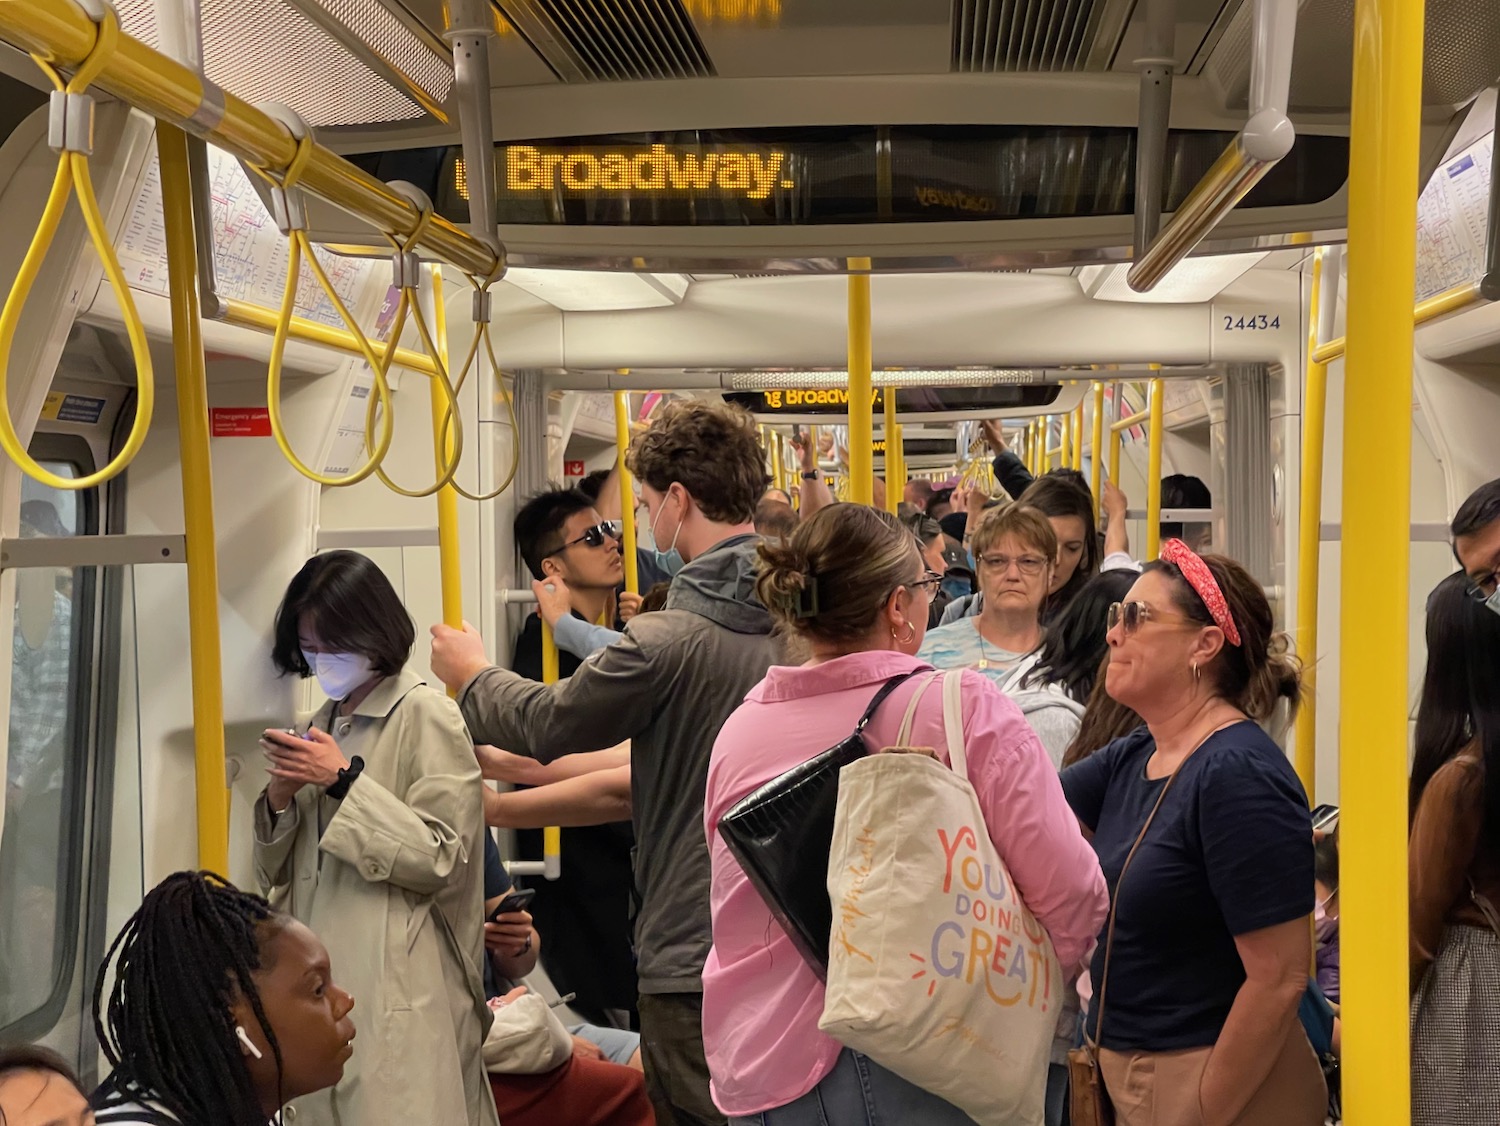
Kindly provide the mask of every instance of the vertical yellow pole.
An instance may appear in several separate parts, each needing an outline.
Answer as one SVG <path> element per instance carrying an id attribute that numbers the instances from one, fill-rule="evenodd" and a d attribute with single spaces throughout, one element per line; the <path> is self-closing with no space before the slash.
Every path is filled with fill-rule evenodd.
<path id="1" fill-rule="evenodd" d="M 1109 457 L 1108 476 L 1112 484 L 1119 486 L 1121 453 L 1122 453 L 1123 437 L 1122 432 L 1111 429 L 1109 440 Z"/>
<path id="2" fill-rule="evenodd" d="M 1070 415 L 1070 438 L 1071 458 L 1070 467 L 1075 470 L 1081 470 L 1082 466 L 1083 427 L 1083 404 L 1081 401 L 1079 405 Z"/>
<path id="3" fill-rule="evenodd" d="M 1296 636 L 1298 653 L 1304 658 L 1305 693 L 1295 721 L 1295 766 L 1311 804 L 1316 805 L 1316 667 L 1317 663 L 1321 531 L 1327 376 L 1326 366 L 1312 358 L 1318 343 L 1324 249 L 1315 250 L 1310 290 L 1308 348 L 1304 400 L 1298 562 L 1298 580 Z"/>
<path id="4" fill-rule="evenodd" d="M 896 389 L 890 385 L 882 388 L 885 444 L 886 448 L 885 457 L 886 509 L 892 515 L 896 514 L 903 495 L 905 483 L 901 441 L 896 415 Z"/>
<path id="5" fill-rule="evenodd" d="M 1149 381 L 1149 408 L 1148 437 L 1146 557 L 1148 561 L 1158 559 L 1160 539 L 1161 485 L 1162 448 L 1164 432 L 1163 381 L 1159 378 Z"/>
<path id="6" fill-rule="evenodd" d="M 773 431 L 771 435 L 771 453 L 773 461 L 773 479 L 775 487 L 785 492 L 787 491 L 787 478 L 784 451 L 783 437 L 780 432 Z"/>
<path id="7" fill-rule="evenodd" d="M 1068 468 L 1071 463 L 1070 441 L 1071 435 L 1071 412 L 1060 416 L 1058 455 L 1058 468 Z"/>
<path id="8" fill-rule="evenodd" d="M 450 627 L 463 628 L 462 561 L 459 534 L 458 493 L 450 483 L 439 490 L 436 498 L 443 621 Z M 453 425 L 443 428 L 442 421 L 448 405 L 437 378 L 429 381 L 434 434 L 434 457 L 439 474 L 451 462 L 453 447 Z M 429 268 L 434 308 L 434 330 L 441 363 L 450 376 L 447 322 L 441 266 L 434 264 Z"/>
<path id="9" fill-rule="evenodd" d="M 1104 444 L 1104 385 L 1095 381 L 1092 385 L 1091 403 L 1092 415 L 1090 457 L 1091 467 L 1091 489 L 1094 499 L 1096 524 L 1099 518 L 1101 509 Z"/>
<path id="10" fill-rule="evenodd" d="M 195 756 L 195 793 L 199 868 L 228 873 L 228 795 L 226 769 L 216 551 L 206 375 L 197 289 L 197 263 L 186 135 L 175 127 L 161 122 L 157 135 L 176 374 L 180 468 L 183 494 L 188 595 L 188 621 Z"/>
<path id="11" fill-rule="evenodd" d="M 1410 1112 L 1409 991 L 1401 972 L 1408 945 L 1408 896 L 1392 892 L 1391 879 L 1407 871 L 1407 698 L 1413 322 L 1410 309 L 1414 278 L 1425 5 L 1407 0 L 1358 0 L 1355 4 L 1350 156 L 1346 372 L 1355 373 L 1345 397 L 1341 572 L 1341 630 L 1340 721 L 1343 867 L 1341 871 L 1344 1119 L 1352 1123 L 1406 1123 Z"/>
<path id="12" fill-rule="evenodd" d="M 873 401 L 871 333 L 870 258 L 850 258 L 849 265 L 850 273 L 848 280 L 848 415 L 850 499 L 856 503 L 870 505 L 873 501 L 872 447 L 873 443 Z"/>
<path id="13" fill-rule="evenodd" d="M 632 478 L 624 459 L 630 443 L 630 408 L 628 392 L 616 391 L 614 397 L 617 446 L 617 466 L 621 492 L 622 548 L 626 590 L 630 593 L 639 593 L 639 577 L 637 548 L 636 503 Z"/>

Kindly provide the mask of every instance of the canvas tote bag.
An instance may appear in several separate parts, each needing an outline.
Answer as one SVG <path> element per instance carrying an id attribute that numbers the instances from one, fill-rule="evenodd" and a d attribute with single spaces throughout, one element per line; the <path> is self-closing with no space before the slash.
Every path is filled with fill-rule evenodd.
<path id="1" fill-rule="evenodd" d="M 913 695 L 893 751 L 907 750 L 916 706 L 934 679 L 942 679 L 944 721 L 951 771 L 928 753 L 879 753 L 845 767 L 841 774 L 828 877 L 834 919 L 822 1030 L 854 1050 L 966 1112 L 982 1126 L 1042 1126 L 1050 1050 L 1066 988 L 1049 936 L 1020 899 L 1006 866 L 991 842 L 982 810 L 968 778 L 961 714 L 961 671 L 929 677 Z"/>

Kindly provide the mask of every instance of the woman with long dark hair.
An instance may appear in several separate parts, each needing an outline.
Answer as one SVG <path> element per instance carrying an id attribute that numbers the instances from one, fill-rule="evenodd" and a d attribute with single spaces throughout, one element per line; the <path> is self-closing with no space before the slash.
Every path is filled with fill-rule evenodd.
<path id="1" fill-rule="evenodd" d="M 1049 626 L 1032 665 L 1017 677 L 1016 688 L 1023 691 L 1050 688 L 1060 691 L 1082 706 L 1088 703 L 1107 650 L 1107 621 L 1110 605 L 1122 601 L 1138 577 L 1135 571 L 1122 569 L 1098 573 L 1081 586 L 1077 596 Z"/>
<path id="2" fill-rule="evenodd" d="M 1042 623 L 1049 626 L 1079 593 L 1090 578 L 1099 572 L 1101 557 L 1095 522 L 1093 496 L 1083 475 L 1073 470 L 1056 470 L 1035 480 L 1019 499 L 1018 504 L 1035 508 L 1048 517 L 1056 534 L 1059 549 L 1050 592 L 1042 611 Z"/>
<path id="3" fill-rule="evenodd" d="M 1460 573 L 1443 580 L 1429 598 L 1427 628 L 1428 662 L 1417 716 L 1411 785 L 1410 892 L 1410 965 L 1412 989 L 1412 1086 L 1414 1126 L 1500 1121 L 1500 939 L 1500 705 L 1494 686 L 1500 681 L 1500 618 L 1480 605 L 1468 578 Z"/>
<path id="4" fill-rule="evenodd" d="M 310 930 L 257 896 L 240 891 L 211 873 L 184 871 L 168 877 L 152 890 L 116 938 L 100 969 L 94 999 L 94 1023 L 100 1047 L 114 1069 L 92 1099 L 100 1126 L 261 1126 L 278 1120 L 288 1101 L 339 1084 L 354 1048 L 353 998 L 334 983 L 328 952 Z"/>

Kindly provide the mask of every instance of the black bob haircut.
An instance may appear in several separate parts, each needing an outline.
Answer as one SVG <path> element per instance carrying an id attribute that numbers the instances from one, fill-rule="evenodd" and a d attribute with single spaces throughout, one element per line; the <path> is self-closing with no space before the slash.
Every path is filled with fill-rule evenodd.
<path id="1" fill-rule="evenodd" d="M 577 513 L 595 508 L 595 500 L 578 488 L 556 487 L 537 494 L 528 499 L 517 512 L 513 526 L 515 542 L 524 562 L 535 579 L 540 580 L 545 577 L 542 567 L 543 560 L 560 549 L 564 542 L 562 530 L 566 522 Z"/>
<path id="2" fill-rule="evenodd" d="M 1500 519 L 1500 479 L 1495 479 L 1481 486 L 1466 499 L 1455 514 L 1449 530 L 1453 539 L 1477 533 Z"/>
<path id="3" fill-rule="evenodd" d="M 308 560 L 289 585 L 275 618 L 272 661 L 282 675 L 310 676 L 313 672 L 303 657 L 298 631 L 303 617 L 307 616 L 319 642 L 330 650 L 361 654 L 384 676 L 398 675 L 408 660 L 415 642 L 415 628 L 407 610 L 386 576 L 371 559 L 354 551 L 339 550 L 320 554 Z"/>
<path id="4" fill-rule="evenodd" d="M 26 1071 L 50 1072 L 60 1076 L 69 1082 L 80 1095 L 86 1097 L 74 1068 L 57 1052 L 42 1046 L 26 1044 L 0 1046 L 0 1082 L 4 1082 L 13 1072 Z M 6 1122 L 3 1110 L 0 1110 L 0 1125 Z"/>

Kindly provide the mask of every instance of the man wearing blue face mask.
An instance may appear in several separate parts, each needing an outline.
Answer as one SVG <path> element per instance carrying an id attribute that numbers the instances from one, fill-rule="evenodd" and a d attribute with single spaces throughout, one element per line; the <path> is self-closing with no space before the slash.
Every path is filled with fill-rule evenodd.
<path id="1" fill-rule="evenodd" d="M 722 723 L 779 657 L 769 613 L 754 597 L 758 543 L 752 516 L 768 482 L 755 422 L 747 412 L 720 402 L 689 400 L 669 404 L 628 450 L 627 463 L 641 485 L 655 544 L 669 562 L 675 550 L 684 561 L 663 610 L 633 618 L 622 639 L 589 658 L 568 679 L 547 687 L 491 665 L 478 632 L 435 626 L 431 668 L 456 692 L 473 739 L 547 762 L 566 754 L 600 750 L 631 740 L 632 800 L 637 846 L 633 875 L 641 902 L 635 932 L 640 995 L 638 1005 L 647 1082 L 661 1126 L 719 1124 L 726 1121 L 712 1101 L 702 1038 L 702 969 L 712 942 L 709 908 L 710 865 L 702 818 L 709 756 Z"/>
<path id="2" fill-rule="evenodd" d="M 1482 486 L 1468 497 L 1455 515 L 1450 528 L 1455 555 L 1468 578 L 1470 596 L 1496 613 L 1500 613 L 1500 478 Z"/>

